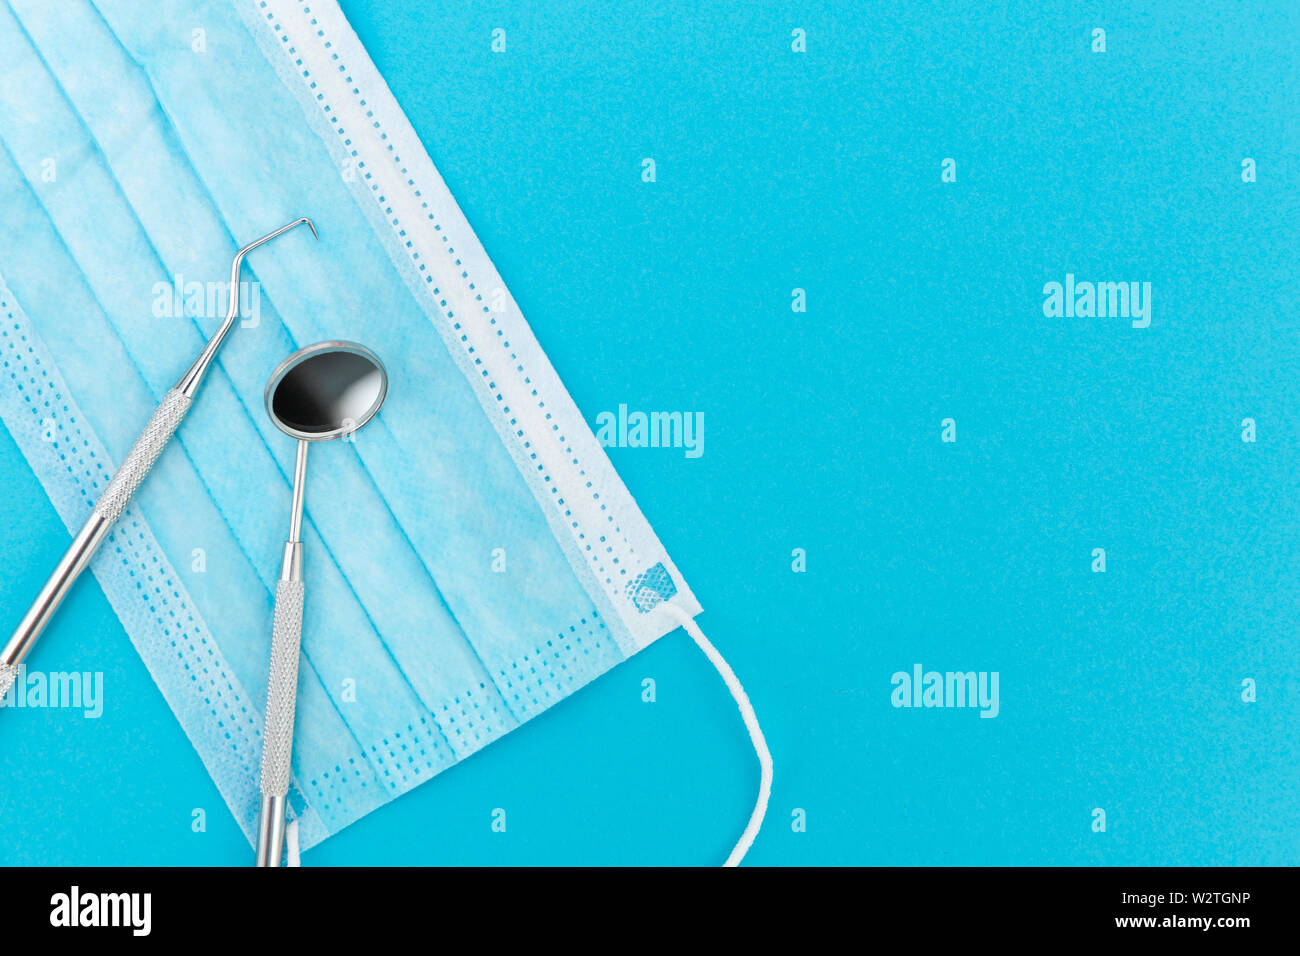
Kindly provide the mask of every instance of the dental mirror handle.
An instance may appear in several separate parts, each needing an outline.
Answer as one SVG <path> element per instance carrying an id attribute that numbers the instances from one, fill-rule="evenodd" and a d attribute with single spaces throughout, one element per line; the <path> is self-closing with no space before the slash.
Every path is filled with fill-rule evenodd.
<path id="1" fill-rule="evenodd" d="M 305 471 L 308 442 L 299 440 L 297 452 L 290 535 L 284 549 L 280 577 L 277 583 L 273 620 L 273 633 L 264 730 L 260 785 L 261 793 L 256 862 L 258 867 L 276 867 L 280 865 L 285 832 L 285 812 L 291 777 L 291 757 L 296 705 L 304 595 L 300 533 L 305 483 Z"/>
<path id="2" fill-rule="evenodd" d="M 74 539 L 0 654 L 0 695 L 6 693 L 16 678 L 19 665 L 26 656 L 72 585 L 96 552 L 110 528 L 121 514 L 169 441 L 191 405 L 191 397 L 177 388 L 170 389 L 94 506 L 90 516 Z"/>

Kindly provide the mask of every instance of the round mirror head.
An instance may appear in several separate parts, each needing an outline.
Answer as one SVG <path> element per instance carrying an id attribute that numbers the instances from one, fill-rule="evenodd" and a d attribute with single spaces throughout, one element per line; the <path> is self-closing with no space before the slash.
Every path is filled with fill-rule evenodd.
<path id="1" fill-rule="evenodd" d="M 272 375 L 265 392 L 265 403 L 270 418 L 280 430 L 295 438 L 311 441 L 329 440 L 355 431 L 375 416 L 385 399 L 387 388 L 386 370 L 378 358 L 365 347 L 352 342 L 328 341 L 305 347 L 282 362 Z"/>

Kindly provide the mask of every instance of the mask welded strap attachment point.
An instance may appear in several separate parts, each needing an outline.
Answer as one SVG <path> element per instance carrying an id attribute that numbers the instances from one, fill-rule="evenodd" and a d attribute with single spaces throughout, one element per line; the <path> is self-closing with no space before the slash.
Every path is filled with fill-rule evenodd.
<path id="1" fill-rule="evenodd" d="M 120 516 L 170 440 L 191 406 L 192 400 L 239 313 L 239 277 L 242 261 L 248 252 L 301 224 L 307 224 L 315 236 L 315 227 L 308 218 L 300 218 L 252 242 L 238 251 L 232 263 L 229 306 L 222 325 L 177 384 L 168 391 L 93 508 L 91 513 L 0 654 L 0 695 L 6 693 L 17 675 L 17 668 L 30 651 L 72 585 L 89 563 L 114 523 Z"/>
<path id="2" fill-rule="evenodd" d="M 753 707 L 739 679 L 721 654 L 705 635 L 693 618 L 680 608 L 670 603 L 661 603 L 657 608 L 668 614 L 686 631 L 708 659 L 725 683 L 739 710 L 760 764 L 760 780 L 758 796 L 745 829 L 723 865 L 727 867 L 737 867 L 752 845 L 760 829 L 768 807 L 773 779 L 773 761 Z"/>

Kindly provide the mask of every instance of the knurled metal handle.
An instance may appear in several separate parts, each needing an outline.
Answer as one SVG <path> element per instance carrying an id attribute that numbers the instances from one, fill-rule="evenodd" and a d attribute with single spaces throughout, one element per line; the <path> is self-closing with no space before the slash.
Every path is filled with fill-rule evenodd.
<path id="1" fill-rule="evenodd" d="M 261 770 L 261 793 L 268 796 L 283 796 L 288 794 L 298 678 L 304 593 L 304 586 L 301 581 L 281 579 L 277 584 L 273 624 L 273 633 Z"/>
<path id="2" fill-rule="evenodd" d="M 182 392 L 172 387 L 168 392 L 131 448 L 127 456 L 96 503 L 95 510 L 111 524 L 119 517 L 171 438 L 190 407 L 191 399 Z"/>
<path id="3" fill-rule="evenodd" d="M 16 676 L 15 667 L 25 658 L 72 585 L 90 561 L 114 522 L 124 510 L 189 409 L 192 400 L 174 387 L 166 395 L 103 492 L 94 508 L 0 653 L 0 676 L 0 694 L 9 688 Z"/>

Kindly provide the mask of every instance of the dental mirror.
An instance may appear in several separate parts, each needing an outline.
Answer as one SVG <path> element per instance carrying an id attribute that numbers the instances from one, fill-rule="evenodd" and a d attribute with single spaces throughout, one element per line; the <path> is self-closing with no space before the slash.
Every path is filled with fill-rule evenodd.
<path id="1" fill-rule="evenodd" d="M 284 550 L 276 591 L 261 770 L 261 804 L 256 865 L 274 868 L 280 864 L 285 832 L 285 811 L 291 775 L 290 765 L 298 675 L 304 595 L 301 534 L 308 443 L 331 440 L 354 432 L 377 414 L 387 394 L 387 373 L 381 361 L 367 348 L 352 342 L 328 341 L 303 348 L 278 365 L 265 390 L 266 411 L 277 428 L 298 440 L 289 535 Z"/>
<path id="2" fill-rule="evenodd" d="M 267 386 L 265 399 L 268 414 L 279 429 L 293 437 L 307 441 L 329 440 L 359 429 L 377 413 L 385 398 L 387 386 L 386 371 L 377 357 L 367 349 L 355 343 L 336 341 L 319 343 L 303 349 L 286 359 L 276 370 Z"/>

